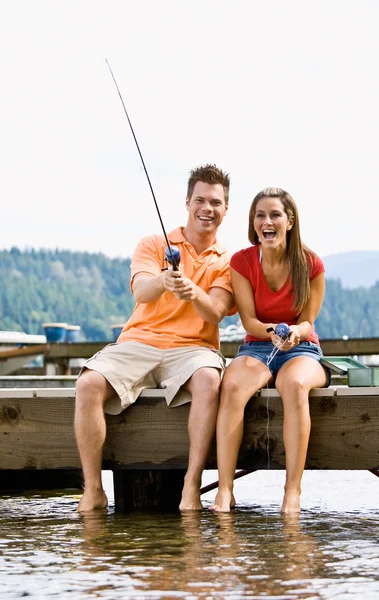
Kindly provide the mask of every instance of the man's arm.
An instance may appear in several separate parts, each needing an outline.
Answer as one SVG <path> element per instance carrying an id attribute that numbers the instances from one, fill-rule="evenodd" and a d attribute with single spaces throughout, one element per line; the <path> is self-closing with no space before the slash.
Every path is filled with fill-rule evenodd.
<path id="1" fill-rule="evenodd" d="M 133 282 L 132 292 L 136 303 L 147 303 L 152 302 L 158 299 L 166 289 L 164 282 L 165 276 L 167 272 L 164 272 L 156 276 L 146 272 L 140 272 L 135 275 Z"/>
<path id="2" fill-rule="evenodd" d="M 153 275 L 151 272 L 140 271 L 135 275 L 133 280 L 132 291 L 134 298 L 137 303 L 148 303 L 153 302 L 159 298 L 165 291 L 170 291 L 176 295 L 179 299 L 187 299 L 179 297 L 179 295 L 183 290 L 187 289 L 187 285 L 184 283 L 186 280 L 180 271 L 173 271 L 171 267 L 157 275 Z"/>
<path id="3" fill-rule="evenodd" d="M 140 272 L 134 277 L 133 288 L 133 295 L 137 303 L 148 303 L 157 300 L 166 290 L 171 292 L 180 300 L 192 302 L 196 311 L 202 319 L 210 323 L 218 324 L 224 317 L 234 307 L 234 302 L 232 293 L 225 289 L 220 287 L 213 287 L 208 294 L 188 278 L 182 276 L 181 272 L 169 269 L 157 276 L 144 272 Z"/>
<path id="4" fill-rule="evenodd" d="M 216 286 L 210 289 L 209 294 L 195 284 L 188 278 L 182 278 L 175 282 L 175 290 L 172 290 L 178 299 L 193 303 L 196 311 L 203 320 L 210 323 L 218 324 L 233 307 L 234 303 L 233 294 L 224 288 Z"/>
<path id="5" fill-rule="evenodd" d="M 220 287 L 213 287 L 208 294 L 199 288 L 199 295 L 197 299 L 193 301 L 194 306 L 198 314 L 207 322 L 217 324 L 221 322 L 226 315 L 234 306 L 233 294 L 227 290 Z"/>

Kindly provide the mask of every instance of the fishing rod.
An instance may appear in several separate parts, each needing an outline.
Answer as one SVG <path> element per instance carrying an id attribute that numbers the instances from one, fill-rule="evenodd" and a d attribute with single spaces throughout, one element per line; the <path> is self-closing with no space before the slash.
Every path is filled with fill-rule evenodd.
<path id="1" fill-rule="evenodd" d="M 165 259 L 171 264 L 174 271 L 178 271 L 178 268 L 180 260 L 180 253 L 177 247 L 173 245 L 170 245 L 165 229 L 158 205 L 155 195 L 141 151 L 124 102 L 119 88 L 113 72 L 107 59 L 105 59 L 117 90 L 125 113 L 134 139 L 148 182 L 150 188 L 161 225 L 167 246 L 165 253 Z"/>

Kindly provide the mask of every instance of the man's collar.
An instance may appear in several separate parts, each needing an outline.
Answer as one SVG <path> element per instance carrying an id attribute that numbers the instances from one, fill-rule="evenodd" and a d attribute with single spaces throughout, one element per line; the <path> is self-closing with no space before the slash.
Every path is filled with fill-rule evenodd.
<path id="1" fill-rule="evenodd" d="M 184 227 L 179 227 L 168 233 L 168 236 L 170 243 L 174 244 L 178 243 L 182 243 L 186 244 L 191 245 L 185 237 L 184 238 L 183 231 Z M 214 243 L 206 250 L 211 250 L 215 252 L 220 255 L 224 254 L 226 251 L 221 244 L 217 243 L 217 238 Z"/>

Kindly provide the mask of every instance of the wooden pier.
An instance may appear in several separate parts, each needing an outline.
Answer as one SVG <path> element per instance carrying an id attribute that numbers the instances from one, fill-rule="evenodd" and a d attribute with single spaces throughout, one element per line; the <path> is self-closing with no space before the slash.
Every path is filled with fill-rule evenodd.
<path id="1" fill-rule="evenodd" d="M 103 457 L 103 468 L 114 472 L 116 510 L 122 511 L 143 507 L 177 508 L 188 458 L 188 440 L 187 425 L 189 405 L 173 408 L 167 407 L 163 390 L 145 390 L 136 403 L 118 416 L 107 416 L 107 436 Z M 76 446 L 73 427 L 75 388 L 57 388 L 10 389 L 2 388 L 0 392 L 0 479 L 5 479 L 11 474 L 28 472 L 32 479 L 32 474 L 62 470 L 76 472 L 80 471 L 80 461 Z M 344 386 L 333 386 L 328 388 L 312 390 L 309 398 L 312 426 L 306 469 L 359 469 L 379 473 L 379 387 L 351 388 Z M 245 429 L 237 468 L 253 470 L 286 468 L 282 433 L 283 423 L 283 406 L 277 391 L 264 389 L 250 400 L 245 411 Z M 208 459 L 206 469 L 216 469 L 216 450 L 213 444 Z M 267 413 L 270 417 L 267 436 Z"/>
<path id="2" fill-rule="evenodd" d="M 70 361 L 74 359 L 87 359 L 103 348 L 109 341 L 95 342 L 57 343 L 48 343 L 35 346 L 27 346 L 0 351 L 0 375 L 9 375 L 19 368 L 25 358 L 31 356 L 42 355 L 44 359 L 43 374 L 51 376 L 58 375 L 70 375 L 72 371 Z M 350 339 L 325 339 L 319 341 L 325 356 L 379 355 L 379 338 L 352 338 Z M 221 351 L 226 358 L 232 358 L 237 353 L 240 342 L 221 342 Z M 14 371 L 11 364 L 15 365 Z"/>

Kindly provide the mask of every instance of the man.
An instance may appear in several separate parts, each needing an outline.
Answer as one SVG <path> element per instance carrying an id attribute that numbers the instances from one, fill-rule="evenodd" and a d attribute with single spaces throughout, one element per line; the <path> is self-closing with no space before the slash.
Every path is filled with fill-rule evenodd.
<path id="1" fill-rule="evenodd" d="M 164 256 L 167 244 L 163 235 L 154 235 L 142 239 L 134 252 L 131 267 L 131 289 L 136 302 L 134 311 L 124 328 L 116 345 L 107 346 L 87 362 L 77 381 L 75 431 L 84 474 L 85 488 L 77 510 L 84 511 L 107 507 L 107 499 L 101 484 L 102 451 L 106 433 L 104 413 L 118 414 L 137 399 L 143 389 L 156 387 L 156 382 L 166 389 L 167 402 L 173 406 L 192 400 L 188 424 L 190 442 L 188 467 L 179 508 L 183 510 L 201 509 L 200 493 L 201 477 L 214 433 L 219 400 L 219 388 L 225 362 L 218 351 L 219 345 L 218 324 L 234 306 L 229 271 L 229 256 L 216 240 L 217 231 L 228 209 L 229 176 L 214 165 L 205 165 L 192 170 L 188 182 L 186 202 L 188 217 L 186 226 L 178 228 L 168 235 L 170 244 L 177 246 L 180 252 L 179 270 L 166 269 Z"/>

